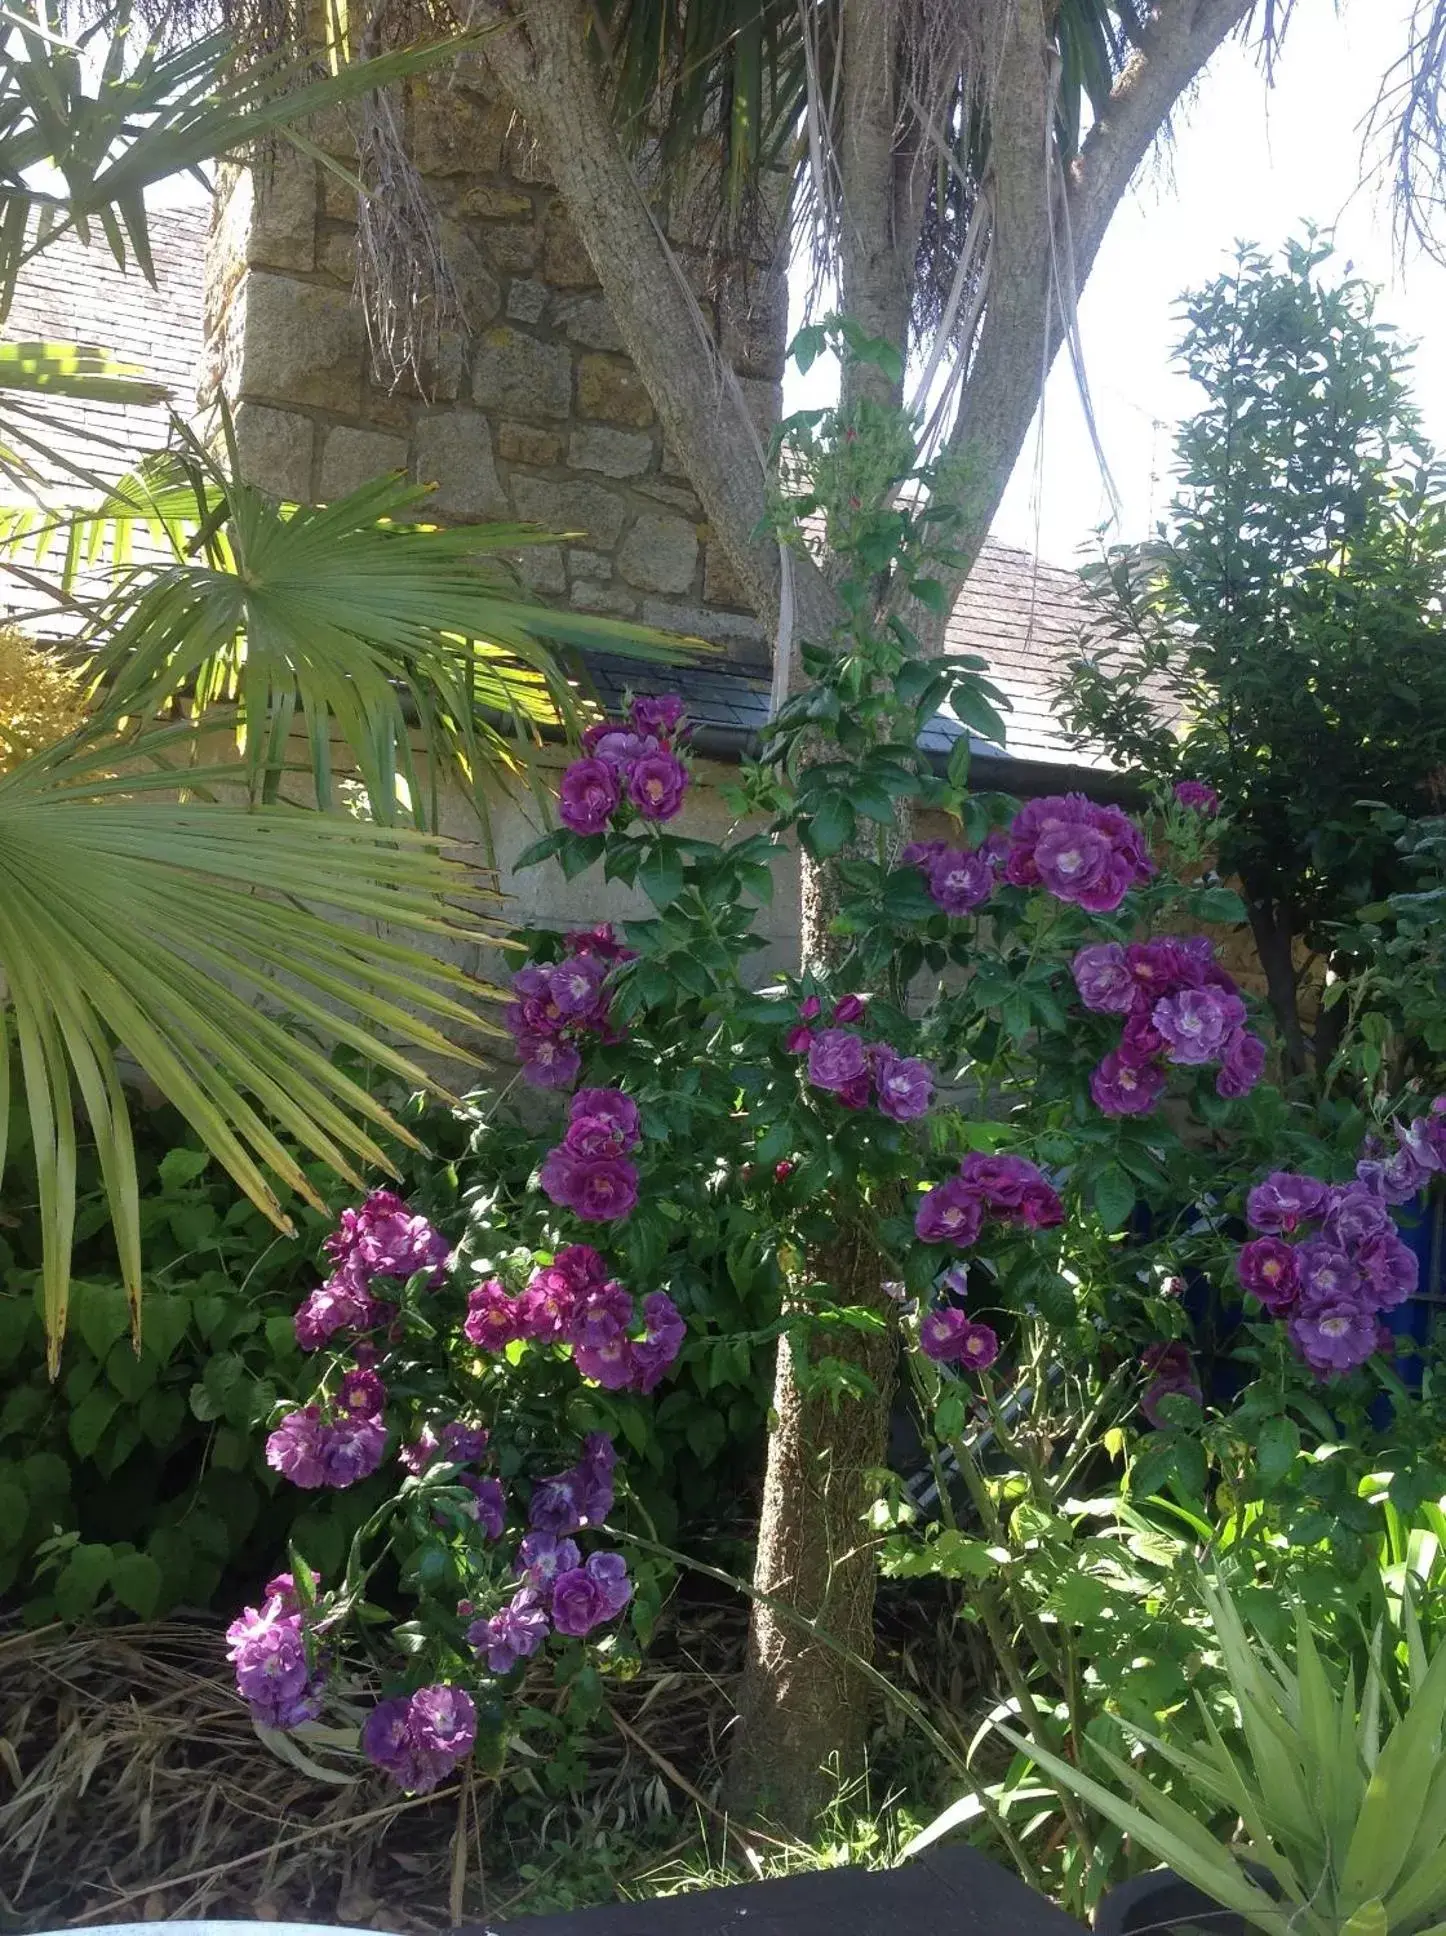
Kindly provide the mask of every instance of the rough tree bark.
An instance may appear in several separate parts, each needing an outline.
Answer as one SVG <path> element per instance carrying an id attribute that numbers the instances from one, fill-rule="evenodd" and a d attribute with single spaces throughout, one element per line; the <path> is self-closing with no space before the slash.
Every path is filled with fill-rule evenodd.
<path id="1" fill-rule="evenodd" d="M 1066 175 L 1049 158 L 1056 78 L 1046 34 L 1046 0 L 979 0 L 970 38 L 977 71 L 985 76 L 991 145 L 983 184 L 990 228 L 987 286 L 949 446 L 966 486 L 963 583 L 997 509 L 1066 325 L 1121 196 L 1179 97 L 1230 31 L 1249 14 L 1253 0 L 1153 0 L 1141 42 Z M 614 130 L 587 40 L 583 0 L 474 0 L 473 21 L 502 29 L 482 42 L 483 55 L 525 122 L 590 256 L 620 332 L 723 547 L 765 624 L 779 627 L 781 576 L 777 550 L 753 537 L 766 501 L 756 441 L 737 389 L 728 382 Z M 873 1563 L 863 1540 L 867 1473 L 885 1457 L 887 1402 L 831 1405 L 804 1396 L 789 1351 L 780 1352 L 757 1581 L 779 1607 L 811 1616 L 836 1641 L 866 1657 L 872 1646 Z M 845 205 L 838 266 L 843 306 L 874 334 L 904 340 L 912 300 L 918 157 L 900 136 L 898 35 L 906 11 L 874 0 L 837 0 L 844 32 L 838 164 Z M 736 1788 L 769 1789 L 776 1818 L 802 1830 L 825 1785 L 818 1771 L 828 1756 L 856 1757 L 867 1713 L 857 1678 L 837 1651 L 756 1601 Z M 839 1300 L 884 1308 L 877 1263 L 862 1228 L 849 1227 L 811 1265 Z M 824 575 L 800 558 L 793 569 L 792 635 L 826 640 L 838 614 Z M 811 966 L 828 967 L 837 882 L 827 867 L 805 873 L 803 954 Z M 848 1346 L 882 1394 L 891 1389 L 895 1343 L 891 1329 Z M 896 388 L 863 371 L 853 392 L 897 401 Z"/>

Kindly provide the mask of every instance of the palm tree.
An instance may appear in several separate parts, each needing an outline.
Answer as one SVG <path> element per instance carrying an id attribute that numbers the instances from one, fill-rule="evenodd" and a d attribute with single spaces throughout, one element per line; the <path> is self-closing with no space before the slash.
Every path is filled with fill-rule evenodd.
<path id="1" fill-rule="evenodd" d="M 2 534 L 10 566 L 76 616 L 89 699 L 83 723 L 47 749 L 12 746 L 0 769 L 0 1171 L 14 1062 L 28 1115 L 43 1231 L 44 1301 L 52 1370 L 64 1339 L 75 1206 L 78 1112 L 95 1140 L 138 1336 L 142 1285 L 136 1169 L 121 1063 L 139 1064 L 258 1207 L 286 1231 L 283 1190 L 316 1200 L 301 1160 L 310 1156 L 355 1185 L 405 1130 L 377 1099 L 333 1064 L 332 1047 L 360 1051 L 400 1084 L 439 1089 L 425 1059 L 477 1059 L 470 1044 L 493 1028 L 477 1008 L 494 991 L 460 965 L 497 931 L 494 884 L 437 834 L 436 794 L 445 771 L 461 772 L 479 804 L 484 779 L 516 777 L 529 732 L 572 723 L 574 695 L 548 641 L 660 654 L 660 635 L 548 611 L 518 594 L 498 555 L 544 536 L 513 527 L 444 532 L 421 523 L 424 493 L 386 479 L 325 508 L 276 505 L 183 433 L 171 456 L 148 463 L 85 513 L 55 512 L 35 499 L 6 513 Z M 135 45 L 124 8 L 69 42 L 34 12 L 9 9 L 0 18 L 0 326 L 24 263 L 66 229 L 100 233 L 118 261 L 152 271 L 144 194 L 150 184 L 449 54 L 455 47 L 416 48 L 347 67 L 319 82 L 275 59 L 237 71 L 223 37 Z M 34 487 L 54 455 L 49 438 L 51 396 L 153 401 L 157 391 L 91 346 L 0 343 L 0 463 L 13 487 Z M 332 743 L 365 784 L 369 814 L 335 809 Z M 160 562 L 138 562 L 133 540 L 142 525 L 170 551 Z M 107 590 L 87 597 L 76 566 L 108 566 Z M 299 750 L 314 805 L 288 797 Z M 241 761 L 216 757 L 222 733 L 239 737 Z"/>

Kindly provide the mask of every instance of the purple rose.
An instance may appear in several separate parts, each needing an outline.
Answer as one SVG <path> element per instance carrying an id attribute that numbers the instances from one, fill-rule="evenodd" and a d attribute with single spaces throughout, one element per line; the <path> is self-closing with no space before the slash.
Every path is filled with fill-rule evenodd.
<path id="1" fill-rule="evenodd" d="M 378 1418 L 342 1416 L 323 1428 L 320 1447 L 322 1484 L 334 1489 L 344 1489 L 374 1473 L 382 1463 L 387 1435 L 385 1423 Z"/>
<path id="2" fill-rule="evenodd" d="M 995 886 L 994 872 L 986 859 L 976 852 L 946 848 L 928 860 L 925 871 L 932 899 L 951 917 L 960 917 L 970 914 L 990 898 Z"/>
<path id="3" fill-rule="evenodd" d="M 269 1587 L 261 1610 L 249 1606 L 227 1629 L 228 1657 L 235 1665 L 236 1687 L 258 1724 L 286 1732 L 318 1717 L 321 1710 L 325 1679 L 308 1664 L 301 1614 L 282 1594 L 271 1594 Z"/>
<path id="4" fill-rule="evenodd" d="M 633 1591 L 624 1556 L 615 1553 L 601 1552 L 590 1556 L 584 1569 L 602 1597 L 605 1619 L 616 1618 L 630 1602 Z"/>
<path id="5" fill-rule="evenodd" d="M 797 1012 L 800 1020 L 807 1023 L 816 1020 L 821 1013 L 822 1005 L 820 997 L 816 995 L 810 995 L 798 1003 Z"/>
<path id="6" fill-rule="evenodd" d="M 1381 1191 L 1386 1202 L 1398 1206 L 1412 1201 L 1426 1185 L 1432 1172 L 1420 1161 L 1416 1152 L 1404 1141 L 1382 1164 L 1380 1178 Z"/>
<path id="7" fill-rule="evenodd" d="M 298 1344 L 303 1351 L 317 1350 L 341 1330 L 364 1332 L 373 1328 L 383 1320 L 388 1307 L 372 1296 L 355 1268 L 348 1266 L 337 1271 L 303 1301 L 295 1313 L 294 1326 Z"/>
<path id="8" fill-rule="evenodd" d="M 1355 1246 L 1367 1237 L 1394 1229 L 1385 1202 L 1363 1183 L 1358 1181 L 1352 1184 L 1330 1187 L 1320 1233 L 1324 1240 L 1338 1249 L 1353 1252 Z"/>
<path id="9" fill-rule="evenodd" d="M 627 960 L 634 958 L 633 952 L 620 943 L 610 923 L 601 923 L 591 928 L 565 932 L 563 939 L 567 953 L 574 955 L 594 955 L 606 961 Z"/>
<path id="10" fill-rule="evenodd" d="M 326 1483 L 324 1457 L 326 1431 L 318 1405 L 312 1404 L 287 1414 L 267 1438 L 265 1455 L 267 1463 L 299 1488 L 314 1489 Z"/>
<path id="11" fill-rule="evenodd" d="M 683 699 L 676 694 L 663 695 L 639 695 L 632 698 L 629 709 L 632 722 L 638 733 L 664 738 L 672 734 L 682 720 L 685 708 Z"/>
<path id="12" fill-rule="evenodd" d="M 620 802 L 621 794 L 618 775 L 613 764 L 603 757 L 589 757 L 574 762 L 564 771 L 559 792 L 559 815 L 566 827 L 580 835 L 594 835 L 605 831 Z"/>
<path id="13" fill-rule="evenodd" d="M 1361 1286 L 1360 1275 L 1347 1254 L 1328 1243 L 1316 1240 L 1301 1244 L 1296 1251 L 1296 1267 L 1300 1290 L 1300 1308 L 1306 1312 L 1356 1299 Z"/>
<path id="14" fill-rule="evenodd" d="M 825 1029 L 813 1036 L 809 1047 L 807 1068 L 808 1080 L 813 1087 L 829 1091 L 842 1091 L 867 1074 L 867 1060 L 864 1042 L 855 1032 L 841 1029 Z"/>
<path id="15" fill-rule="evenodd" d="M 573 1539 L 535 1530 L 526 1535 L 520 1543 L 513 1570 L 524 1582 L 545 1603 L 550 1594 L 552 1584 L 557 1575 L 581 1565 L 580 1551 Z"/>
<path id="16" fill-rule="evenodd" d="M 957 1307 L 946 1307 L 929 1311 L 921 1318 L 919 1326 L 919 1343 L 921 1351 L 934 1362 L 952 1363 L 958 1357 L 962 1335 L 969 1329 L 970 1321 L 966 1312 Z"/>
<path id="17" fill-rule="evenodd" d="M 643 818 L 656 823 L 673 819 L 680 810 L 688 784 L 688 771 L 671 751 L 661 750 L 640 757 L 632 766 L 628 779 L 629 796 Z"/>
<path id="18" fill-rule="evenodd" d="M 603 985 L 609 971 L 608 963 L 596 955 L 586 954 L 572 957 L 551 967 L 549 978 L 550 997 L 563 1022 L 588 1021 L 596 1015 L 602 1001 Z"/>
<path id="19" fill-rule="evenodd" d="M 1094 1012 L 1123 1014 L 1129 1011 L 1135 998 L 1137 983 L 1128 966 L 1124 947 L 1115 941 L 1083 947 L 1077 952 L 1071 964 L 1073 976 L 1084 1006 Z"/>
<path id="20" fill-rule="evenodd" d="M 500 1481 L 493 1477 L 481 1477 L 468 1473 L 459 1473 L 456 1480 L 471 1496 L 471 1505 L 468 1509 L 469 1516 L 476 1522 L 486 1538 L 496 1540 L 502 1536 L 505 1526 L 506 1504 L 504 1491 Z"/>
<path id="21" fill-rule="evenodd" d="M 1166 1042 L 1169 1061 L 1184 1065 L 1198 1065 L 1217 1060 L 1235 1031 L 1242 1025 L 1246 1015 L 1243 1001 L 1214 987 L 1184 989 L 1156 1001 L 1151 1016 L 1152 1024 Z"/>
<path id="22" fill-rule="evenodd" d="M 581 1056 L 574 1046 L 559 1039 L 531 1034 L 522 1034 L 516 1037 L 516 1047 L 521 1060 L 521 1075 L 531 1086 L 547 1089 L 568 1089 L 575 1082 L 581 1067 Z"/>
<path id="23" fill-rule="evenodd" d="M 1094 1102 L 1103 1114 L 1118 1117 L 1148 1114 L 1154 1109 L 1165 1089 L 1165 1076 L 1153 1063 L 1136 1061 L 1115 1050 L 1103 1058 L 1090 1077 L 1090 1089 Z"/>
<path id="24" fill-rule="evenodd" d="M 605 1434 L 590 1434 L 585 1443 L 584 1455 L 577 1465 L 562 1474 L 541 1481 L 534 1488 L 528 1521 L 535 1530 L 568 1535 L 582 1527 L 599 1525 L 612 1509 L 614 1494 L 612 1474 L 617 1459 L 610 1440 Z"/>
<path id="25" fill-rule="evenodd" d="M 1373 1313 L 1363 1310 L 1356 1301 L 1350 1299 L 1334 1304 L 1323 1304 L 1307 1312 L 1303 1311 L 1287 1320 L 1289 1336 L 1298 1353 L 1312 1369 L 1323 1375 L 1355 1369 L 1366 1362 L 1378 1346 L 1377 1322 Z"/>
<path id="26" fill-rule="evenodd" d="M 983 1204 L 980 1193 L 958 1177 L 953 1177 L 925 1193 L 917 1207 L 915 1221 L 916 1234 L 921 1242 L 932 1243 L 950 1242 L 964 1249 L 975 1242 L 982 1226 Z"/>
<path id="27" fill-rule="evenodd" d="M 638 1391 L 650 1394 L 676 1360 L 686 1336 L 686 1324 L 672 1299 L 664 1291 L 647 1294 L 643 1302 L 643 1314 L 646 1330 L 643 1339 L 634 1343 L 632 1349 L 633 1366 Z"/>
<path id="28" fill-rule="evenodd" d="M 1174 797 L 1179 804 L 1187 809 L 1198 812 L 1204 817 L 1212 819 L 1219 811 L 1219 796 L 1215 789 L 1203 782 L 1188 779 L 1176 783 L 1173 789 Z"/>
<path id="29" fill-rule="evenodd" d="M 493 1277 L 479 1284 L 469 1293 L 463 1333 L 469 1341 L 498 1354 L 524 1335 L 519 1305 L 499 1279 Z"/>
<path id="30" fill-rule="evenodd" d="M 624 776 L 638 760 L 659 750 L 659 742 L 650 734 L 640 734 L 617 722 L 603 722 L 587 729 L 583 737 L 584 751 Z"/>
<path id="31" fill-rule="evenodd" d="M 857 994 L 850 994 L 843 997 L 835 1004 L 831 1017 L 832 1024 L 842 1026 L 851 1024 L 863 1019 L 866 1013 L 866 1004 Z"/>
<path id="32" fill-rule="evenodd" d="M 1234 1034 L 1227 1045 L 1216 1080 L 1216 1091 L 1222 1098 L 1237 1099 L 1249 1093 L 1257 1084 L 1264 1069 L 1266 1058 L 1266 1045 L 1260 1037 L 1242 1029 Z"/>
<path id="33" fill-rule="evenodd" d="M 362 1731 L 361 1745 L 368 1758 L 408 1792 L 430 1793 L 473 1750 L 476 1734 L 476 1714 L 471 1698 L 461 1689 L 436 1684 L 405 1697 L 382 1701 L 369 1715 Z"/>
<path id="34" fill-rule="evenodd" d="M 536 1271 L 517 1303 L 517 1320 L 522 1335 L 533 1342 L 550 1344 L 562 1341 L 572 1318 L 575 1304 L 575 1294 L 561 1272 L 551 1268 Z"/>
<path id="35" fill-rule="evenodd" d="M 567 1334 L 569 1343 L 594 1347 L 610 1344 L 627 1333 L 634 1319 L 634 1300 L 621 1283 L 613 1280 L 601 1286 L 592 1287 L 575 1303 Z"/>
<path id="36" fill-rule="evenodd" d="M 570 1104 L 568 1133 L 565 1139 L 567 1148 L 579 1156 L 622 1155 L 634 1150 L 641 1139 L 639 1111 L 633 1099 L 618 1089 L 592 1088 L 578 1091 Z"/>
<path id="37" fill-rule="evenodd" d="M 1419 1261 L 1414 1251 L 1396 1235 L 1393 1229 L 1388 1228 L 1363 1237 L 1355 1247 L 1353 1258 L 1371 1302 L 1376 1309 L 1394 1309 L 1417 1291 L 1419 1279 Z"/>
<path id="38" fill-rule="evenodd" d="M 580 1375 L 593 1380 L 607 1390 L 624 1390 L 634 1387 L 637 1374 L 634 1345 L 627 1337 L 620 1337 L 598 1346 L 574 1345 L 573 1362 Z"/>
<path id="39" fill-rule="evenodd" d="M 325 1241 L 325 1249 L 354 1282 L 380 1275 L 409 1278 L 421 1270 L 428 1271 L 433 1289 L 443 1282 L 451 1247 L 426 1219 L 413 1214 L 406 1203 L 389 1190 L 373 1191 L 359 1208 L 343 1211 L 337 1231 Z"/>
<path id="40" fill-rule="evenodd" d="M 1278 1236 L 1263 1236 L 1244 1245 L 1237 1256 L 1236 1269 L 1242 1287 L 1256 1297 L 1272 1313 L 1282 1313 L 1294 1305 L 1299 1283 L 1295 1249 Z"/>
<path id="41" fill-rule="evenodd" d="M 871 1060 L 878 1109 L 884 1116 L 899 1122 L 914 1120 L 928 1112 L 933 1100 L 933 1076 L 928 1064 L 918 1058 L 900 1058 L 888 1045 L 873 1045 Z"/>
<path id="42" fill-rule="evenodd" d="M 1253 1230 L 1268 1234 L 1289 1234 L 1304 1222 L 1316 1220 L 1325 1213 L 1329 1196 L 1328 1186 L 1316 1178 L 1291 1172 L 1274 1172 L 1249 1192 L 1246 1208 L 1247 1222 Z"/>
<path id="43" fill-rule="evenodd" d="M 533 1656 L 545 1641 L 549 1630 L 547 1615 L 530 1589 L 524 1587 L 511 1602 L 488 1620 L 475 1621 L 467 1630 L 468 1644 L 485 1657 L 490 1672 L 499 1676 L 510 1672 L 519 1660 Z"/>
<path id="44" fill-rule="evenodd" d="M 598 1157 L 576 1158 L 561 1145 L 548 1153 L 539 1171 L 539 1182 L 552 1201 L 588 1221 L 620 1221 L 629 1215 L 638 1202 L 638 1174 L 634 1165 L 624 1157 Z"/>
<path id="45" fill-rule="evenodd" d="M 372 1369 L 359 1367 L 348 1370 L 342 1378 L 338 1393 L 337 1404 L 340 1411 L 355 1417 L 377 1417 L 382 1413 L 386 1400 L 386 1388 L 380 1376 Z"/>

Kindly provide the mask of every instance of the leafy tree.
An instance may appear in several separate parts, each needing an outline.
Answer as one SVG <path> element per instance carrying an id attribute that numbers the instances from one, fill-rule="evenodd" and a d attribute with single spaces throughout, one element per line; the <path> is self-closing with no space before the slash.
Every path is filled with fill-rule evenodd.
<path id="1" fill-rule="evenodd" d="M 1073 725 L 1135 768 L 1165 779 L 1188 774 L 1217 788 L 1227 808 L 1218 846 L 1222 865 L 1240 880 L 1291 1070 L 1330 1064 L 1342 1009 L 1327 1007 L 1308 1041 L 1300 1000 L 1305 951 L 1330 952 L 1336 925 L 1408 882 L 1384 805 L 1417 816 L 1436 803 L 1446 760 L 1446 476 L 1408 397 L 1409 350 L 1373 315 L 1374 291 L 1358 280 L 1330 276 L 1331 248 L 1314 237 L 1288 246 L 1278 264 L 1242 248 L 1231 271 L 1188 298 L 1180 364 L 1206 392 L 1206 406 L 1179 431 L 1180 483 L 1168 526 L 1147 546 L 1113 549 L 1093 575 L 1103 614 L 1071 676 L 1066 700 Z"/>

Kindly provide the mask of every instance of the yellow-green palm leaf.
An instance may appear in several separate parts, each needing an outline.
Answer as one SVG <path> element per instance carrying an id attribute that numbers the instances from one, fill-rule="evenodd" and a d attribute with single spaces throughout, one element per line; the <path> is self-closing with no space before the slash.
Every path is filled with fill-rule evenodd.
<path id="1" fill-rule="evenodd" d="M 443 958 L 486 935 L 477 906 L 491 890 L 430 836 L 282 805 L 254 809 L 177 797 L 173 774 L 149 761 L 182 752 L 187 729 L 155 730 L 121 748 L 82 734 L 0 776 L 0 1089 L 0 1167 L 13 1048 L 32 1128 L 43 1230 L 45 1308 L 53 1361 L 64 1333 L 75 1200 L 76 1110 L 82 1107 L 96 1142 L 126 1284 L 139 1320 L 141 1265 L 134 1152 L 115 1057 L 124 1050 L 183 1114 L 245 1192 L 283 1230 L 289 1226 L 271 1179 L 315 1202 L 297 1150 L 358 1184 L 362 1167 L 388 1163 L 378 1137 L 404 1134 L 382 1104 L 333 1065 L 328 1050 L 340 1044 L 363 1053 L 407 1086 L 438 1087 L 417 1055 L 460 1058 L 454 1031 L 488 1029 L 477 1002 L 492 991 Z M 198 784 L 222 785 L 235 769 L 187 770 Z"/>

